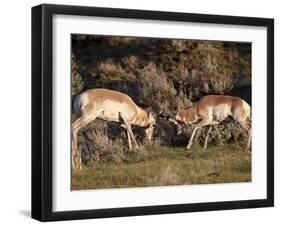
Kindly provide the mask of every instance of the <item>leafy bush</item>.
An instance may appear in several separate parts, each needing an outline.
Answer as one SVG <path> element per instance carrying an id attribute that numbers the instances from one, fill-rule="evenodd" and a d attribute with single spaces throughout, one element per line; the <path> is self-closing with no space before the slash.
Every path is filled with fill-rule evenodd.
<path id="1" fill-rule="evenodd" d="M 81 77 L 78 72 L 74 72 L 76 73 L 72 73 L 72 95 L 73 97 L 80 93 L 83 89 L 84 87 L 84 83 Z"/>
<path id="2" fill-rule="evenodd" d="M 72 68 L 71 81 L 72 87 L 71 91 L 72 97 L 73 97 L 80 93 L 84 88 L 84 82 L 82 78 L 78 72 L 78 69 L 79 67 L 76 61 L 76 59 L 73 54 L 72 57 L 72 62 L 71 66 Z"/>

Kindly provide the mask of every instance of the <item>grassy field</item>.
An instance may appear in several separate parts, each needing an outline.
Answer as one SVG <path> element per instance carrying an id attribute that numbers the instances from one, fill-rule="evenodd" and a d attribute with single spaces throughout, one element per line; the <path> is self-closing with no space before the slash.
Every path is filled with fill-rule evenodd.
<path id="1" fill-rule="evenodd" d="M 251 152 L 246 152 L 242 149 L 232 146 L 227 146 L 219 147 L 211 146 L 205 151 L 198 147 L 186 152 L 183 147 L 172 148 L 166 147 L 162 147 L 159 155 L 151 159 L 143 161 L 126 163 L 106 162 L 99 162 L 93 163 L 91 167 L 84 167 L 82 171 L 78 172 L 73 172 L 72 177 L 72 190 L 79 190 L 113 188 L 136 187 L 152 186 L 171 185 L 196 184 L 247 182 L 251 182 Z"/>

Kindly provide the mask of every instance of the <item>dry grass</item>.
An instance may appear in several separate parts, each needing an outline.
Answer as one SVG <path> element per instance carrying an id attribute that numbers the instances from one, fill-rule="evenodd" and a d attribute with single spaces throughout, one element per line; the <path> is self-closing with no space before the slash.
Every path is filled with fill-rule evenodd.
<path id="1" fill-rule="evenodd" d="M 183 148 L 174 148 L 162 147 L 160 156 L 149 159 L 145 161 L 132 162 L 128 163 L 104 162 L 97 162 L 90 167 L 86 167 L 80 172 L 73 173 L 72 182 L 72 189 L 77 190 L 109 188 L 139 187 L 150 186 L 194 184 L 226 183 L 243 182 L 247 182 L 251 181 L 251 153 L 245 152 L 241 149 L 229 146 L 223 148 L 211 147 L 205 152 L 200 148 L 195 148 L 189 152 L 185 152 Z"/>

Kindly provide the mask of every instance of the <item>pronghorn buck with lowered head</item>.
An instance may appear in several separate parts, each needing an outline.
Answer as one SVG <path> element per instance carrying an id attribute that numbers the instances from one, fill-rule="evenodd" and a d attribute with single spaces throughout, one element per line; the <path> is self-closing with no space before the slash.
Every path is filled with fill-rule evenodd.
<path id="1" fill-rule="evenodd" d="M 127 133 L 128 141 L 129 148 L 132 149 L 132 139 L 137 149 L 139 146 L 135 137 L 132 130 L 131 125 L 136 125 L 145 128 L 146 135 L 148 140 L 152 139 L 153 134 L 156 124 L 155 118 L 152 115 L 151 111 L 147 111 L 137 106 L 131 98 L 127 95 L 123 93 L 117 91 L 106 89 L 99 88 L 88 90 L 76 96 L 74 100 L 74 109 L 76 113 L 80 116 L 72 125 L 72 163 L 73 167 L 77 168 L 82 166 L 81 161 L 81 153 L 78 153 L 77 140 L 77 136 L 79 129 L 83 127 L 90 122 L 96 119 L 102 119 L 102 120 L 120 123 L 122 127 L 126 129 Z"/>
<path id="2" fill-rule="evenodd" d="M 204 148 L 205 149 L 207 148 L 208 136 L 212 126 L 220 123 L 224 120 L 229 116 L 233 118 L 237 122 L 247 131 L 248 135 L 246 150 L 249 149 L 251 142 L 251 127 L 250 123 L 251 117 L 251 108 L 248 103 L 239 97 L 228 96 L 220 95 L 209 95 L 204 97 L 195 105 L 190 107 L 178 108 L 177 113 L 175 119 L 170 119 L 177 127 L 178 134 L 182 133 L 180 128 L 182 124 L 192 124 L 202 120 L 195 126 L 186 149 L 190 149 L 191 148 L 194 137 L 197 130 L 205 126 L 210 126 L 205 137 Z"/>

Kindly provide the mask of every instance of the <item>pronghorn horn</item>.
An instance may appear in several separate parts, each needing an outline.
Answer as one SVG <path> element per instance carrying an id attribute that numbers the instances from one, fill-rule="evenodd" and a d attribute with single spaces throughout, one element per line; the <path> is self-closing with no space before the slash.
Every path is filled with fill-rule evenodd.
<path id="1" fill-rule="evenodd" d="M 162 109 L 157 115 L 159 117 L 164 117 L 165 113 Z"/>

